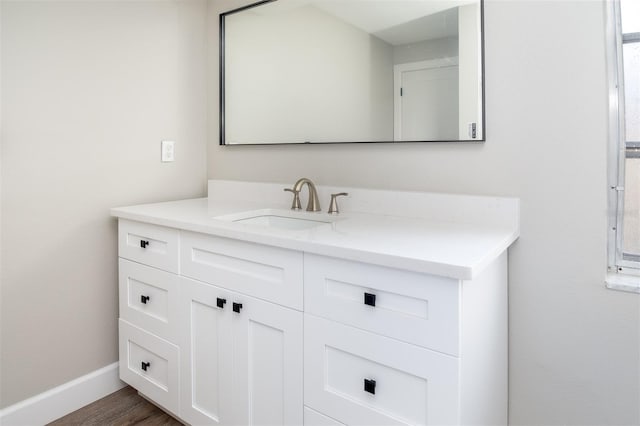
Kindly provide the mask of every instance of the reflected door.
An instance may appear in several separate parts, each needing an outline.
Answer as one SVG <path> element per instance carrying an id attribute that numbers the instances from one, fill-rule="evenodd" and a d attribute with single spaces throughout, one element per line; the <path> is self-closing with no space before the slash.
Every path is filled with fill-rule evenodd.
<path id="1" fill-rule="evenodd" d="M 430 67 L 428 63 L 397 64 L 394 71 L 396 83 L 394 140 L 401 141 L 458 140 L 458 66 Z"/>

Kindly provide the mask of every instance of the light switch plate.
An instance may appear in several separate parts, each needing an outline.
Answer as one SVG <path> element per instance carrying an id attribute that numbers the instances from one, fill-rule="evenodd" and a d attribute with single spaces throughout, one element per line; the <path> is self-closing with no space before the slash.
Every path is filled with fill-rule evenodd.
<path id="1" fill-rule="evenodd" d="M 175 158 L 175 150 L 174 141 L 162 141 L 161 144 L 161 161 L 164 162 L 173 162 Z"/>

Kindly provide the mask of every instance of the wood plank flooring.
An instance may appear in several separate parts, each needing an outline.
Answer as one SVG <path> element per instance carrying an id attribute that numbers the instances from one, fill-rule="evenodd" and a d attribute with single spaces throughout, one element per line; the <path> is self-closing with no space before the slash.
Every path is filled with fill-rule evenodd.
<path id="1" fill-rule="evenodd" d="M 91 425 L 95 426 L 150 425 L 179 426 L 183 424 L 137 394 L 136 390 L 128 386 L 49 424 L 53 426 Z"/>

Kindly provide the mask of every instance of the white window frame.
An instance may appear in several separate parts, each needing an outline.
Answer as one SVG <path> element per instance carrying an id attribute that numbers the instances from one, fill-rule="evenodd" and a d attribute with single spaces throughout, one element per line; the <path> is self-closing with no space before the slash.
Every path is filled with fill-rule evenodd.
<path id="1" fill-rule="evenodd" d="M 624 86 L 622 62 L 622 39 L 620 11 L 620 4 L 618 0 L 609 0 L 605 2 L 606 9 L 607 63 L 609 90 L 609 139 L 608 162 L 608 272 L 606 282 L 608 288 L 640 293 L 640 257 L 626 255 L 623 250 L 624 179 L 625 175 L 625 160 L 627 153 L 627 145 L 623 137 L 625 133 L 623 92 Z"/>

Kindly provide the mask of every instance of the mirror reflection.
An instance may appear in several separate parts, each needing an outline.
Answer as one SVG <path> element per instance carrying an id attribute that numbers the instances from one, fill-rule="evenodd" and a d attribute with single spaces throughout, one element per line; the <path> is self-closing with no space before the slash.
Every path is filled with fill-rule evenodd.
<path id="1" fill-rule="evenodd" d="M 221 144 L 333 143 L 351 142 L 460 141 L 483 140 L 482 5 L 481 0 L 272 0 L 221 14 Z"/>

